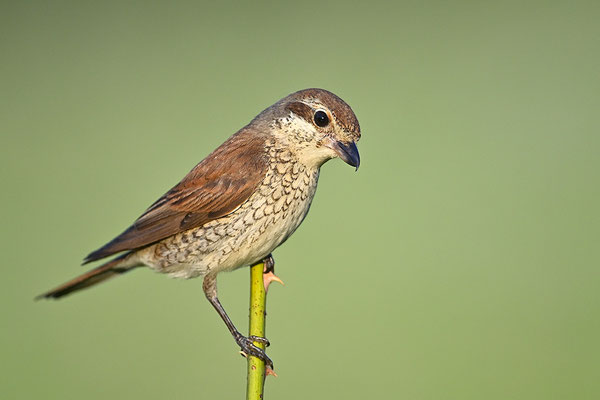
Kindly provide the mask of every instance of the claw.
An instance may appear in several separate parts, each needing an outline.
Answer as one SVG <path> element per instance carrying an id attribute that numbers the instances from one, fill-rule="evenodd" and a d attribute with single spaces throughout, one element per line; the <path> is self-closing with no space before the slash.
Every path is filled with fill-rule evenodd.
<path id="1" fill-rule="evenodd" d="M 266 366 L 273 368 L 273 364 L 270 358 L 266 354 L 264 350 L 252 343 L 254 339 L 266 345 L 268 344 L 268 340 L 265 338 L 260 338 L 252 336 L 250 337 L 245 337 L 238 333 L 235 338 L 237 342 L 241 349 L 240 354 L 246 358 L 249 356 L 253 356 L 258 358 L 264 361 Z"/>
<path id="2" fill-rule="evenodd" d="M 247 337 L 253 342 L 255 342 L 260 343 L 265 345 L 265 347 L 269 347 L 270 345 L 270 343 L 268 339 L 267 338 L 251 335 Z"/>

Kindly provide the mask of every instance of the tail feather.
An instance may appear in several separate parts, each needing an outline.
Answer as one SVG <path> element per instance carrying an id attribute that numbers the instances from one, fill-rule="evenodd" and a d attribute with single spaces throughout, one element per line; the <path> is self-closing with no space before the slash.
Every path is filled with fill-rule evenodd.
<path id="1" fill-rule="evenodd" d="M 52 290 L 40 295 L 35 298 L 36 300 L 44 298 L 51 298 L 58 299 L 71 293 L 97 284 L 115 276 L 125 273 L 140 265 L 141 264 L 131 264 L 126 262 L 126 258 L 131 254 L 128 253 L 114 259 L 75 278 L 59 286 Z"/>

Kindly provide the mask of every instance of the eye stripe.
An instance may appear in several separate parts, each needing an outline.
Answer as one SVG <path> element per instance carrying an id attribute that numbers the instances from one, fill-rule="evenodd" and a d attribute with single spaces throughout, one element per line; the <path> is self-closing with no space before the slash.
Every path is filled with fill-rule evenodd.
<path id="1" fill-rule="evenodd" d="M 308 105 L 302 102 L 290 102 L 286 107 L 286 109 L 292 112 L 298 116 L 304 119 L 308 122 L 313 123 L 313 112 L 312 108 Z"/>

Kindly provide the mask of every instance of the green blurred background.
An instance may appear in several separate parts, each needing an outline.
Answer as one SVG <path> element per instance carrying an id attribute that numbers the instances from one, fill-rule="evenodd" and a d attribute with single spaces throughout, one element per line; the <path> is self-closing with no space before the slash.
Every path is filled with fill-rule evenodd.
<path id="1" fill-rule="evenodd" d="M 33 302 L 32 297 L 82 272 L 81 257 L 111 239 L 222 141 L 279 98 L 304 87 L 326 87 L 353 106 L 363 130 L 359 173 L 338 160 L 325 164 L 316 198 L 306 222 L 275 255 L 284 287 L 274 286 L 269 294 L 267 333 L 279 378 L 267 380 L 267 398 L 534 399 L 596 399 L 600 397 L 600 250 L 600 138 L 600 7 L 597 2 L 419 2 L 375 3 L 333 2 L 253 3 L 25 1 L 3 2 L 0 9 L 2 176 L 2 310 L 0 388 L 5 399 L 157 399 L 244 398 L 246 365 L 221 321 L 203 296 L 200 280 L 176 281 L 144 269 L 58 302 Z M 220 278 L 220 298 L 239 328 L 247 327 L 249 270 L 243 269 Z"/>

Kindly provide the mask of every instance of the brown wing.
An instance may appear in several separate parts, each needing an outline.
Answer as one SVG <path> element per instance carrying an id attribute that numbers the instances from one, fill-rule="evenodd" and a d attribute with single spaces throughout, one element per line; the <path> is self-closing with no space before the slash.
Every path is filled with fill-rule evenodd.
<path id="1" fill-rule="evenodd" d="M 184 179 L 158 200 L 126 230 L 106 245 L 88 255 L 84 260 L 84 264 L 119 252 L 141 248 L 183 231 L 201 226 L 210 221 L 231 213 L 250 197 L 263 179 L 267 170 L 264 136 L 252 131 L 246 127 L 233 136 L 190 171 Z"/>

